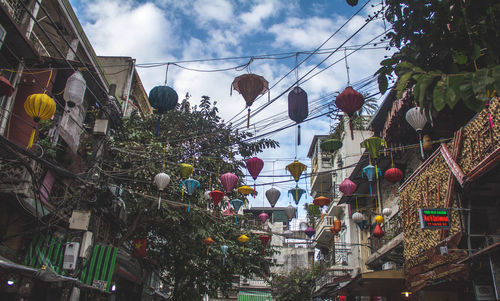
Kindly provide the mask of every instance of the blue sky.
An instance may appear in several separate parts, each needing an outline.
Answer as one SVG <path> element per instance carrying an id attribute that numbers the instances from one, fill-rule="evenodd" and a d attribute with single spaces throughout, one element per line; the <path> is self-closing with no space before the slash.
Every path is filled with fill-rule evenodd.
<path id="1" fill-rule="evenodd" d="M 191 1 L 169 0 L 136 1 L 116 0 L 70 0 L 97 54 L 109 56 L 129 56 L 136 59 L 137 64 L 173 62 L 191 60 L 252 56 L 281 53 L 292 53 L 313 50 L 319 46 L 341 26 L 365 1 L 352 8 L 343 0 L 307 1 L 290 1 L 278 0 L 256 1 L 209 0 Z M 285 59 L 254 59 L 247 69 L 218 72 L 195 72 L 170 65 L 168 73 L 168 85 L 173 87 L 180 96 L 190 93 L 192 103 L 196 103 L 204 94 L 217 101 L 222 117 L 228 121 L 245 108 L 243 98 L 237 93 L 229 94 L 233 78 L 249 71 L 263 76 L 275 87 L 271 89 L 271 99 L 285 90 L 295 81 L 295 73 L 278 81 L 295 66 L 295 55 Z M 300 85 L 308 93 L 310 105 L 309 111 L 326 112 L 326 103 L 334 100 L 333 96 L 320 100 L 326 95 L 343 90 L 347 84 L 344 50 L 336 52 L 310 74 L 325 70 Z M 269 136 L 281 143 L 281 149 L 266 151 L 258 156 L 266 160 L 262 174 L 270 175 L 274 172 L 277 176 L 285 174 L 284 167 L 293 161 L 295 154 L 295 126 Z M 374 0 L 322 47 L 326 52 L 314 55 L 299 67 L 299 77 L 311 70 L 332 52 L 327 49 L 336 48 L 364 24 L 367 17 L 381 2 Z M 356 82 L 373 74 L 379 67 L 379 63 L 388 53 L 375 39 L 366 49 L 355 52 L 348 57 L 351 82 Z M 287 93 L 251 119 L 251 124 L 255 124 L 256 133 L 261 134 L 271 129 L 287 124 Z M 332 122 L 327 116 L 304 123 L 302 127 L 302 143 L 297 149 L 297 156 L 304 164 L 311 165 L 306 157 L 313 135 L 328 134 Z M 380 19 L 371 22 L 347 43 L 347 54 L 351 53 L 356 45 L 362 45 L 384 32 L 384 24 Z M 183 63 L 179 64 L 187 68 L 209 70 L 230 68 L 247 63 L 249 58 L 241 59 Z M 147 91 L 165 81 L 166 65 L 153 68 L 137 68 Z M 290 200 L 285 191 L 295 186 L 294 181 L 276 186 L 282 189 L 282 195 L 277 206 L 287 206 Z M 254 110 L 267 102 L 267 96 L 257 100 L 252 106 Z M 255 200 L 251 200 L 251 205 L 262 206 L 262 193 Z M 375 83 L 361 92 L 372 93 L 378 91 Z M 307 54 L 298 54 L 299 61 L 306 59 Z M 267 124 L 262 121 L 271 118 L 273 123 Z M 270 181 L 261 177 L 258 182 Z M 299 186 L 306 188 L 302 179 Z M 298 215 L 305 215 L 302 209 Z M 337 59 L 342 61 L 332 65 Z M 241 115 L 231 121 L 237 121 Z M 254 182 L 249 178 L 249 185 Z"/>

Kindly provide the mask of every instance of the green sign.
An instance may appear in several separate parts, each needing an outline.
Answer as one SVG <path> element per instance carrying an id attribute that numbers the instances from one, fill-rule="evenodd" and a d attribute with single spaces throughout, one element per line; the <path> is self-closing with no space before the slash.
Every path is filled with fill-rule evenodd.
<path id="1" fill-rule="evenodd" d="M 449 229 L 451 226 L 450 215 L 448 209 L 441 209 L 423 208 L 419 210 L 421 229 Z"/>

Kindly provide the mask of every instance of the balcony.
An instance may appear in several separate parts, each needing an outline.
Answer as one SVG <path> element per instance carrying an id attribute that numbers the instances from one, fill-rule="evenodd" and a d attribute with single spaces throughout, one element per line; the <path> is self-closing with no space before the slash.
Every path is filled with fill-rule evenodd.
<path id="1" fill-rule="evenodd" d="M 324 215 L 316 226 L 316 244 L 327 246 L 331 245 L 332 238 L 332 234 L 331 234 L 329 229 L 333 226 L 334 220 L 334 216 Z"/>
<path id="2" fill-rule="evenodd" d="M 385 223 L 383 227 L 386 234 L 383 238 L 379 239 L 371 237 L 370 242 L 372 253 L 365 262 L 367 266 L 373 269 L 380 269 L 385 262 L 393 262 L 397 265 L 401 265 L 404 261 L 403 256 L 403 242 L 402 219 L 400 213 L 391 218 L 388 222 Z"/>

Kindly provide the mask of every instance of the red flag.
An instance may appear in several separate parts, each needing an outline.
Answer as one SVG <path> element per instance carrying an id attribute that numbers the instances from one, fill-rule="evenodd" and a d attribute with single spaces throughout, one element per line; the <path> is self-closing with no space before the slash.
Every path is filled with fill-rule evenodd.
<path id="1" fill-rule="evenodd" d="M 144 238 L 142 239 L 135 239 L 133 242 L 133 246 L 132 257 L 139 258 L 144 258 L 146 255 L 146 239 Z"/>

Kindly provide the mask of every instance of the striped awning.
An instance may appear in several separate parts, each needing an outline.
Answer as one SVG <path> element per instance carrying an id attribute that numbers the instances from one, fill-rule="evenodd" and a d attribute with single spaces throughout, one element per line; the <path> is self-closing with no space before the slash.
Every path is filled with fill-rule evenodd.
<path id="1" fill-rule="evenodd" d="M 27 253 L 23 262 L 23 265 L 38 269 L 44 266 L 49 269 L 54 271 L 58 274 L 63 275 L 65 274 L 62 268 L 62 264 L 65 247 L 63 241 L 54 237 L 47 235 L 37 235 L 32 241 L 28 249 Z"/>
<path id="2" fill-rule="evenodd" d="M 96 244 L 93 249 L 93 252 L 85 262 L 80 277 L 80 281 L 85 284 L 101 288 L 109 292 L 116 261 L 117 248 L 110 246 L 105 246 Z"/>
<path id="3" fill-rule="evenodd" d="M 238 295 L 238 301 L 271 301 L 271 293 L 269 292 L 255 291 L 240 291 Z"/>

